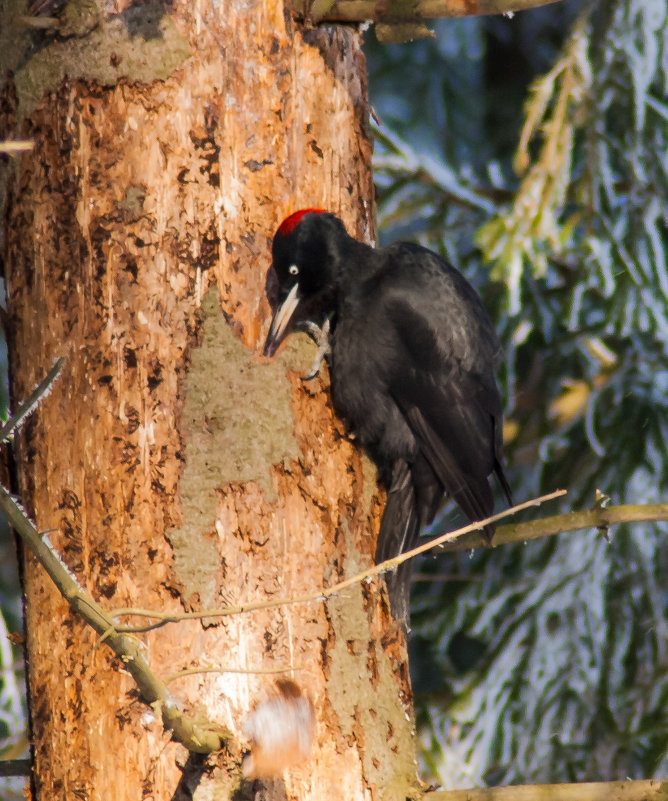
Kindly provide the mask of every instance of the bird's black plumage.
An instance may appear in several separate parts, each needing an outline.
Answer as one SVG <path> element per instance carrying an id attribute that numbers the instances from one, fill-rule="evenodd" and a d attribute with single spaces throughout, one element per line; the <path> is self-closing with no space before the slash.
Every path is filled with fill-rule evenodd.
<path id="1" fill-rule="evenodd" d="M 375 461 L 388 490 L 375 558 L 379 562 L 414 547 L 421 528 L 432 522 L 446 492 L 472 521 L 488 517 L 494 509 L 488 477 L 495 472 L 510 503 L 510 490 L 502 468 L 502 405 L 494 375 L 501 351 L 497 336 L 476 292 L 460 273 L 436 254 L 416 244 L 401 242 L 376 250 L 350 237 L 338 217 L 320 210 L 305 209 L 286 218 L 274 237 L 272 270 L 268 280 L 268 293 L 275 313 L 264 351 L 270 356 L 290 330 L 299 323 L 330 324 L 331 392 L 335 408 Z M 410 568 L 406 563 L 387 579 L 394 616 L 407 618 Z M 493 525 L 484 530 L 489 540 L 494 535 Z"/>

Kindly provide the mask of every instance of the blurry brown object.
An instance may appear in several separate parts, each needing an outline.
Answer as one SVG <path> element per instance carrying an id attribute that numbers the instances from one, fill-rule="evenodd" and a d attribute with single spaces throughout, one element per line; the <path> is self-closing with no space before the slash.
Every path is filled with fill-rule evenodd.
<path id="1" fill-rule="evenodd" d="M 251 741 L 251 752 L 244 760 L 243 771 L 246 778 L 275 778 L 280 776 L 284 770 L 304 762 L 309 758 L 313 744 L 315 725 L 313 704 L 296 683 L 290 680 L 278 680 L 271 696 L 257 705 L 244 721 L 242 730 Z"/>

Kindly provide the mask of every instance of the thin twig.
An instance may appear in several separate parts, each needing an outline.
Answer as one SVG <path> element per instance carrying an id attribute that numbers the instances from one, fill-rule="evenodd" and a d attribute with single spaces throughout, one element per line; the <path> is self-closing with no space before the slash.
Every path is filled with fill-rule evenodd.
<path id="1" fill-rule="evenodd" d="M 0 428 L 0 442 L 6 441 L 11 435 L 37 407 L 39 402 L 48 395 L 54 382 L 59 376 L 65 363 L 65 358 L 61 357 L 56 360 L 44 379 L 39 383 L 24 402 L 19 407 L 15 415 Z"/>
<path id="2" fill-rule="evenodd" d="M 270 668 L 257 669 L 235 668 L 210 666 L 212 667 L 201 667 L 185 669 L 169 675 L 164 679 L 165 685 L 182 678 L 193 675 L 212 673 L 226 674 L 225 673 L 248 675 L 270 675 L 288 673 L 296 671 L 303 671 L 307 669 L 301 666 L 289 666 Z"/>
<path id="3" fill-rule="evenodd" d="M 3 154 L 13 155 L 19 153 L 30 151 L 34 149 L 34 142 L 30 140 L 5 140 L 0 142 L 0 154 L 5 153 Z"/>
<path id="4" fill-rule="evenodd" d="M 59 27 L 61 23 L 59 19 L 55 17 L 43 16 L 45 17 L 38 16 L 18 15 L 14 17 L 13 21 L 16 26 L 22 26 L 38 30 L 53 30 Z"/>
<path id="5" fill-rule="evenodd" d="M 387 560 L 330 587 L 321 590 L 287 598 L 273 599 L 219 609 L 177 613 L 165 613 L 154 610 L 135 608 L 123 608 L 112 610 L 110 614 L 113 618 L 134 616 L 154 619 L 156 623 L 139 626 L 117 626 L 118 632 L 131 633 L 144 632 L 169 623 L 173 623 L 183 620 L 213 617 L 224 617 L 283 606 L 323 601 L 353 585 L 366 581 L 395 568 L 406 561 L 434 548 L 443 543 L 455 540 L 465 534 L 482 528 L 490 523 L 509 516 L 524 509 L 535 506 L 562 496 L 567 493 L 564 489 L 530 500 L 482 520 L 445 534 L 391 559 Z"/>

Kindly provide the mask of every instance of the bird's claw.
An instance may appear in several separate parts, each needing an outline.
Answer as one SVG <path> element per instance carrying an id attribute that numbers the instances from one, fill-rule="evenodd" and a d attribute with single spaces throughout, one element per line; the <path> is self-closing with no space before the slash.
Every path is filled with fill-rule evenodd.
<path id="1" fill-rule="evenodd" d="M 311 380 L 317 377 L 322 363 L 330 353 L 329 335 L 330 327 L 330 319 L 326 318 L 321 329 L 317 324 L 310 321 L 304 322 L 304 327 L 308 333 L 312 336 L 318 346 L 318 350 L 315 357 L 310 370 L 307 374 L 302 376 L 303 381 Z"/>

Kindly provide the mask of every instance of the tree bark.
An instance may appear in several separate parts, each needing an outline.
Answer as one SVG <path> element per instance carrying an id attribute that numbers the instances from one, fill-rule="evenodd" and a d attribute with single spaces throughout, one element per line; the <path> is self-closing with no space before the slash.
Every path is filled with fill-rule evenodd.
<path id="1" fill-rule="evenodd" d="M 135 606 L 177 611 L 198 610 L 298 594 L 333 583 L 371 563 L 380 507 L 373 469 L 331 411 L 327 376 L 303 383 L 315 347 L 299 336 L 269 365 L 258 354 L 270 313 L 263 293 L 271 234 L 284 215 L 303 206 L 327 207 L 341 215 L 353 235 L 371 240 L 373 201 L 364 63 L 358 34 L 349 28 L 300 29 L 278 0 L 173 3 L 168 16 L 161 3 L 129 4 L 69 4 L 59 35 L 13 26 L 20 3 L 0 2 L 0 62 L 8 79 L 0 96 L 0 138 L 30 138 L 35 148 L 12 161 L 1 155 L 5 226 L 3 252 L 8 307 L 7 326 L 13 404 L 25 397 L 58 355 L 68 357 L 63 376 L 16 439 L 17 492 L 82 586 L 106 609 Z M 270 782 L 247 782 L 241 777 L 242 719 L 270 691 L 274 678 L 257 672 L 184 675 L 169 686 L 185 709 L 231 729 L 239 737 L 229 751 L 198 758 L 173 741 L 110 650 L 74 615 L 31 555 L 25 553 L 23 574 L 36 799 L 151 799 L 222 798 L 402 799 L 417 794 L 411 699 L 403 634 L 391 621 L 385 595 L 370 583 L 323 603 L 282 607 L 224 619 L 180 622 L 140 635 L 145 656 L 160 677 L 197 666 L 260 671 L 283 668 L 312 698 L 316 714 L 315 747 L 310 760 Z"/>

